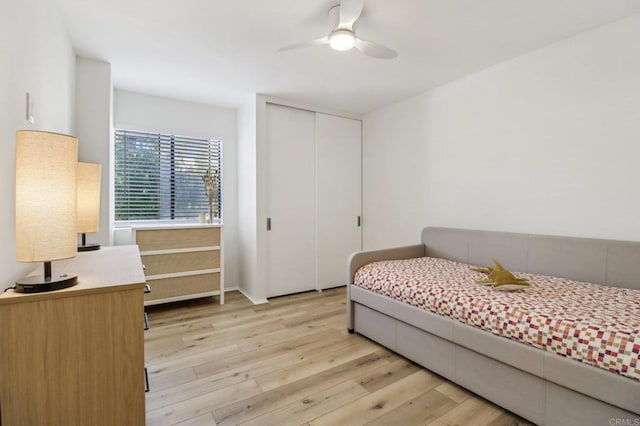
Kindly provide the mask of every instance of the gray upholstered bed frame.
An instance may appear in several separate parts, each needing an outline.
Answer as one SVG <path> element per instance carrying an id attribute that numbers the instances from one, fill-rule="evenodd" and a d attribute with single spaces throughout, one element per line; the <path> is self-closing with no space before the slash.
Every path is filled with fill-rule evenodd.
<path id="1" fill-rule="evenodd" d="M 537 424 L 544 425 L 601 425 L 640 424 L 640 400 L 640 382 L 624 377 L 507 339 L 348 284 L 348 327 L 350 332 L 358 332 L 446 378 Z M 358 268 L 374 261 L 428 256 L 445 258 L 477 265 L 489 265 L 492 258 L 497 258 L 511 270 L 557 276 L 621 287 L 640 289 L 640 242 L 630 242 L 441 228 L 425 228 L 422 233 L 422 244 L 383 250 L 358 252 L 351 256 L 348 269 L 351 284 Z"/>

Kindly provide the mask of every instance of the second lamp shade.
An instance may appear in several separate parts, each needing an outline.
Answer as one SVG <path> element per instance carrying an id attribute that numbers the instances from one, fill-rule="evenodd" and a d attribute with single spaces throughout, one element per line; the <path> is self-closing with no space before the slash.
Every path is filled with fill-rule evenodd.
<path id="1" fill-rule="evenodd" d="M 100 190 L 101 176 L 101 164 L 79 162 L 77 165 L 77 233 L 94 233 L 99 231 Z"/>

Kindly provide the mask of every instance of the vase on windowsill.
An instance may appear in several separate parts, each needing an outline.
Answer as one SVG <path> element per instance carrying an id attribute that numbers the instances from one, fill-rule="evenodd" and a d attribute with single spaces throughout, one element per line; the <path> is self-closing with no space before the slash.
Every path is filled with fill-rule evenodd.
<path id="1" fill-rule="evenodd" d="M 208 201 L 209 212 L 206 223 L 210 224 L 214 224 L 214 200 L 218 200 L 218 196 L 220 173 L 219 169 L 212 168 L 206 171 L 202 178 L 205 187 L 205 191 Z"/>
<path id="2" fill-rule="evenodd" d="M 212 224 L 214 215 L 213 214 L 213 204 L 211 201 L 209 204 L 209 210 L 207 218 L 207 222 L 208 224 Z"/>

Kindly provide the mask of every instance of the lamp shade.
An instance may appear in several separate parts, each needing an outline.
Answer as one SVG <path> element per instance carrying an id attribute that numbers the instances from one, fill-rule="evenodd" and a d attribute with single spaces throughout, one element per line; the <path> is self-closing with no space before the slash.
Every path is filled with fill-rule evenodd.
<path id="1" fill-rule="evenodd" d="M 101 164 L 78 162 L 77 167 L 77 233 L 89 233 L 98 232 L 99 228 L 100 194 L 101 184 Z"/>
<path id="2" fill-rule="evenodd" d="M 23 262 L 37 262 L 68 258 L 76 255 L 76 215 L 77 195 L 76 191 L 77 147 L 77 139 L 66 135 L 36 131 L 17 131 L 16 136 L 16 190 L 15 194 L 16 224 L 16 260 Z"/>

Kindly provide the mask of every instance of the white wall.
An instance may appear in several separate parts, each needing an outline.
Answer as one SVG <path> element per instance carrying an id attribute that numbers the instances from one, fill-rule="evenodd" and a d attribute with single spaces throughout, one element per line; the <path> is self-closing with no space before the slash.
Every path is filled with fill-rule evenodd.
<path id="1" fill-rule="evenodd" d="M 15 131 L 22 129 L 31 129 L 71 134 L 75 132 L 74 112 L 75 108 L 75 54 L 54 4 L 45 0 L 23 0 L 3 3 L 0 15 L 0 197 L 2 201 L 0 211 L 0 290 L 11 285 L 28 270 L 33 269 L 36 265 L 15 262 L 15 205 L 14 201 L 15 147 Z M 33 95 L 35 123 L 31 124 L 25 119 L 26 91 Z"/>
<path id="2" fill-rule="evenodd" d="M 236 288 L 239 282 L 238 239 L 238 212 L 237 156 L 238 148 L 237 125 L 237 110 L 158 97 L 116 89 L 114 93 L 114 124 L 116 128 L 174 134 L 223 140 L 223 184 L 224 256 L 225 288 Z"/>
<path id="3" fill-rule="evenodd" d="M 637 15 L 533 52 L 369 114 L 364 118 L 364 244 L 367 249 L 418 242 L 420 229 L 426 225 L 632 240 L 640 240 L 640 166 L 640 77 L 640 16 Z"/>
<path id="4" fill-rule="evenodd" d="M 110 246 L 113 242 L 111 229 L 113 209 L 112 183 L 112 161 L 111 157 L 113 133 L 112 128 L 113 89 L 111 77 L 111 65 L 105 62 L 82 58 L 77 58 L 76 65 L 76 112 L 77 134 L 79 144 L 78 157 L 79 161 L 84 162 L 98 163 L 102 165 L 99 233 L 87 234 L 87 242 Z"/>

